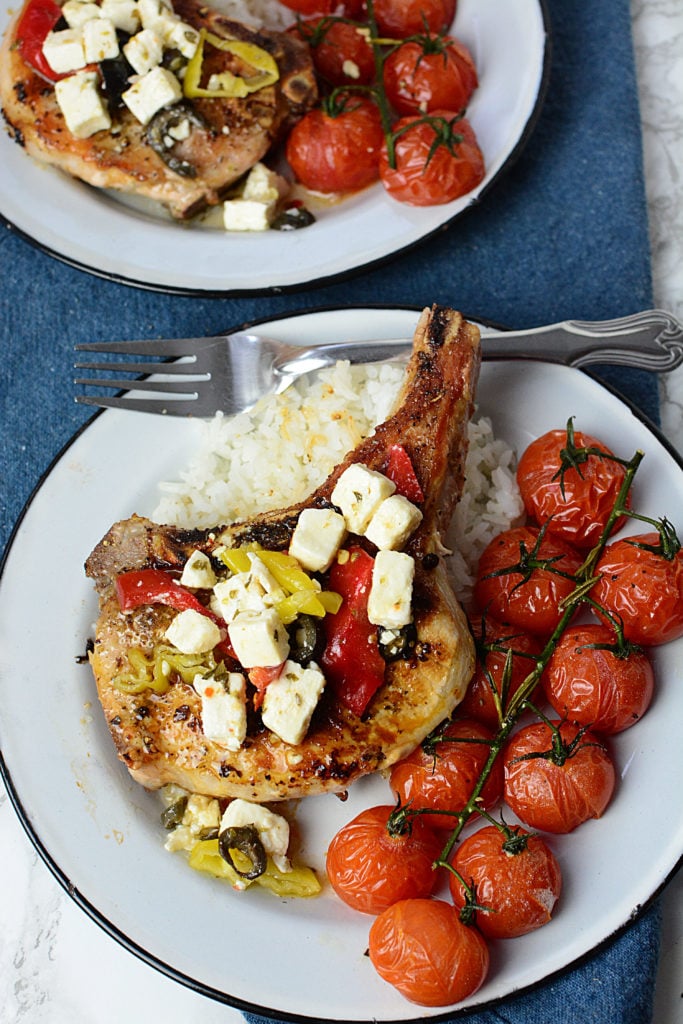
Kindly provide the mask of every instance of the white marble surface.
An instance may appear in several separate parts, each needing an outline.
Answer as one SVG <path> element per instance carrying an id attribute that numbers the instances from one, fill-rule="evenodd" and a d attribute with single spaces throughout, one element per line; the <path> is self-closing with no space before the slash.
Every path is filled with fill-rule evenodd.
<path id="1" fill-rule="evenodd" d="M 140 1024 L 162 1020 L 167 1024 L 227 1024 L 244 1020 L 238 1012 L 201 997 L 147 967 L 109 938 L 70 900 L 40 860 L 25 835 L 4 791 L 0 791 L 0 876 L 3 884 L 0 900 L 0 1024 Z M 683 319 L 683 5 L 680 0 L 631 0 L 640 91 L 656 305 L 668 309 Z M 683 1024 L 683 871 L 665 891 L 663 943 L 654 1019 L 657 1024 Z M 683 453 L 683 368 L 662 379 L 662 414 L 664 434 Z"/>

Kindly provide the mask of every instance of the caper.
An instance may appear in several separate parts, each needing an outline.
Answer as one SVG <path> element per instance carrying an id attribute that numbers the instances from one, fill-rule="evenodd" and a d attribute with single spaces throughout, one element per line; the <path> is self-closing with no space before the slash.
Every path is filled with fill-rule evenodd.
<path id="1" fill-rule="evenodd" d="M 161 823 L 166 830 L 171 831 L 181 824 L 184 816 L 188 801 L 188 797 L 185 796 L 180 798 L 164 810 L 161 815 Z"/>
<path id="2" fill-rule="evenodd" d="M 288 628 L 289 639 L 290 643 L 289 659 L 305 666 L 320 657 L 324 648 L 325 640 L 324 632 L 321 620 L 308 614 L 300 614 Z"/>
<path id="3" fill-rule="evenodd" d="M 410 623 L 400 629 L 389 629 L 382 627 L 378 627 L 378 644 L 380 652 L 385 661 L 407 660 L 412 656 L 415 650 L 417 639 L 417 633 L 414 623 Z"/>

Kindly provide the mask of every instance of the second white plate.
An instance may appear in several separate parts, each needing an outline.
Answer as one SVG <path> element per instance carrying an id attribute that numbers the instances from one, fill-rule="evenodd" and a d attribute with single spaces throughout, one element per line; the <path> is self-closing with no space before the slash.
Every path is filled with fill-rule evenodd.
<path id="1" fill-rule="evenodd" d="M 5 131 L 0 133 L 0 212 L 12 227 L 55 257 L 86 271 L 134 285 L 167 292 L 226 294 L 291 290 L 321 283 L 384 260 L 408 248 L 453 220 L 487 191 L 527 139 L 542 99 L 546 66 L 547 24 L 542 0 L 459 0 L 454 32 L 472 49 L 481 81 L 468 112 L 484 154 L 487 171 L 483 182 L 470 195 L 440 207 L 414 208 L 392 201 L 378 184 L 338 204 L 316 210 L 317 222 L 304 230 L 285 232 L 230 233 L 199 225 L 178 225 L 156 207 L 136 208 L 29 158 Z M 6 28 L 11 9 L 4 5 L 0 13 L 0 33 Z"/>

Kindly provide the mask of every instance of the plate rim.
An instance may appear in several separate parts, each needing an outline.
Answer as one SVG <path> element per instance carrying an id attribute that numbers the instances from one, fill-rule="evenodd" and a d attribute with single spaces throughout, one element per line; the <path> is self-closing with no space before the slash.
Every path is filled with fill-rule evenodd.
<path id="1" fill-rule="evenodd" d="M 489 192 L 516 163 L 534 131 L 544 106 L 549 86 L 553 46 L 552 22 L 549 9 L 549 0 L 535 0 L 539 10 L 543 29 L 544 43 L 539 82 L 533 106 L 515 144 L 498 170 L 486 185 L 468 205 L 423 235 L 383 255 L 340 271 L 311 277 L 304 281 L 255 287 L 223 288 L 172 285 L 156 281 L 147 281 L 111 270 L 104 270 L 57 250 L 54 246 L 41 241 L 19 226 L 0 208 L 0 220 L 6 228 L 40 252 L 65 265 L 100 279 L 154 293 L 184 297 L 227 298 L 265 297 L 275 295 L 294 294 L 311 288 L 343 283 L 363 273 L 377 269 L 426 243 L 436 235 L 449 229 L 455 221 L 463 218 L 487 196 Z"/>
<path id="2" fill-rule="evenodd" d="M 123 948 L 163 975 L 200 995 L 240 1011 L 291 1024 L 358 1024 L 358 1020 L 336 1017 L 324 1018 L 307 1016 L 263 1006 L 219 990 L 195 979 L 169 964 L 134 941 L 83 895 L 47 849 L 14 784 L 12 773 L 0 747 L 0 774 L 12 806 L 31 844 L 62 889 L 90 919 Z M 647 912 L 683 864 L 683 850 L 678 859 L 647 899 L 635 906 L 626 920 L 588 950 L 546 975 L 511 992 L 462 1009 L 453 1008 L 427 1018 L 436 1024 L 491 1009 L 561 977 L 598 955 Z M 0 588 L 7 562 L 21 531 L 22 524 L 38 494 L 58 465 L 81 436 L 104 414 L 112 410 L 100 409 L 87 419 L 64 444 L 40 475 L 12 528 L 0 561 Z M 341 306 L 334 304 L 300 308 L 244 322 L 228 330 L 248 330 L 263 324 L 338 312 L 360 314 L 369 310 L 378 311 L 419 313 L 423 306 L 413 304 L 365 303 L 361 305 Z M 617 398 L 655 438 L 683 472 L 683 457 L 642 410 L 615 387 L 590 370 L 580 369 L 582 373 Z M 388 1019 L 383 1024 L 417 1024 L 425 1019 L 416 1006 L 416 1017 Z M 489 319 L 466 316 L 483 327 L 501 327 Z M 554 365 L 540 359 L 534 359 L 535 364 Z"/>

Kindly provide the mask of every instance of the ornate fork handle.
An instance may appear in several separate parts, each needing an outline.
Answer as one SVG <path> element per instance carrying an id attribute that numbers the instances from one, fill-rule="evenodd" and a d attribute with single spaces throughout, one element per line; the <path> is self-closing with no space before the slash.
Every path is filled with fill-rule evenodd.
<path id="1" fill-rule="evenodd" d="M 595 322 L 569 321 L 523 331 L 500 331 L 482 327 L 482 350 L 484 359 L 492 360 L 513 359 L 543 360 L 578 367 L 601 363 L 623 365 L 660 373 L 670 371 L 683 363 L 683 328 L 673 315 L 665 311 L 651 310 L 612 320 Z M 407 339 L 381 341 L 340 343 L 304 349 L 291 349 L 274 360 L 276 374 L 280 377 L 279 391 L 301 373 L 327 366 L 340 359 L 348 359 L 354 362 L 373 362 L 403 355 L 411 348 Z"/>
<path id="2" fill-rule="evenodd" d="M 599 363 L 624 365 L 660 373 L 670 371 L 683 363 L 683 328 L 673 315 L 663 310 L 651 310 L 607 321 L 568 321 L 564 323 L 517 334 L 516 339 L 526 350 L 528 355 L 552 359 L 578 367 Z M 487 351 L 488 338 L 484 338 L 484 351 Z M 519 357 L 522 353 L 515 351 L 514 356 Z"/>

